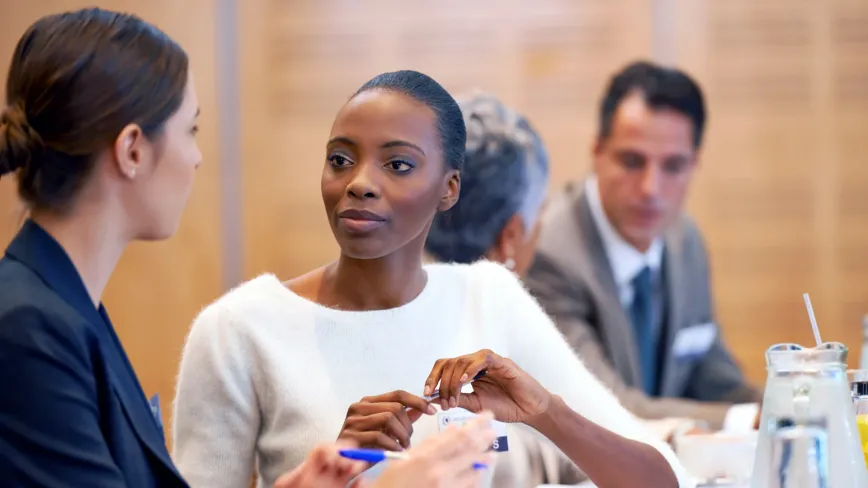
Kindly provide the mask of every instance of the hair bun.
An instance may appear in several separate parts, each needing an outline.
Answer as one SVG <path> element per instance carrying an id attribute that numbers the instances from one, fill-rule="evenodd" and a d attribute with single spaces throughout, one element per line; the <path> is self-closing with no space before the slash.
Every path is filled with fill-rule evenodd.
<path id="1" fill-rule="evenodd" d="M 43 141 L 37 132 L 29 125 L 24 108 L 21 104 L 11 104 L 0 115 L 0 176 L 13 172 L 30 164 L 33 157 L 43 146 Z"/>

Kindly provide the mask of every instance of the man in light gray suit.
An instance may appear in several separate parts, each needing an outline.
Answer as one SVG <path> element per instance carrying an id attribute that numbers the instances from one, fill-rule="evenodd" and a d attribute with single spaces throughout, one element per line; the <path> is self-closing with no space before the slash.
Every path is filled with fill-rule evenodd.
<path id="1" fill-rule="evenodd" d="M 572 185 L 550 202 L 541 233 L 538 252 L 525 281 L 585 363 L 637 416 L 649 419 L 683 417 L 705 421 L 712 429 L 749 430 L 755 425 L 761 394 L 747 383 L 721 340 L 710 291 L 708 258 L 699 230 L 681 210 L 697 162 L 705 121 L 705 106 L 700 87 L 681 71 L 638 61 L 613 76 L 601 105 L 599 134 L 593 149 L 593 175 Z"/>

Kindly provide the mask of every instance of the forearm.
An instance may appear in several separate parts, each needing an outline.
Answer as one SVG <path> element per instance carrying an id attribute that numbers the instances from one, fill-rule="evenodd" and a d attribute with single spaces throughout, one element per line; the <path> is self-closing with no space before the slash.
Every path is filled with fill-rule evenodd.
<path id="1" fill-rule="evenodd" d="M 554 396 L 547 412 L 526 423 L 548 438 L 568 457 L 600 488 L 613 488 L 627 486 L 641 486 L 649 488 L 678 488 L 678 482 L 674 472 L 663 455 L 651 446 L 622 437 L 588 420 L 568 407 L 560 397 Z"/>

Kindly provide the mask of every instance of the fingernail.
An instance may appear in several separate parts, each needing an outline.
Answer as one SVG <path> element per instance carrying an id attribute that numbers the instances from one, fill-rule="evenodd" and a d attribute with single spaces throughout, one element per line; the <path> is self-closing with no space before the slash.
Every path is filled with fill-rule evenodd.
<path id="1" fill-rule="evenodd" d="M 433 404 L 429 404 L 427 409 L 427 413 L 430 415 L 432 415 L 436 414 L 436 409 Z"/>
<path id="2" fill-rule="evenodd" d="M 468 378 L 468 374 L 465 373 L 460 379 L 460 382 L 464 383 L 468 381 L 469 377 Z"/>
<path id="3" fill-rule="evenodd" d="M 451 401 L 451 405 L 453 409 L 454 408 L 458 406 L 458 401 L 456 397 L 452 397 Z"/>
<path id="4" fill-rule="evenodd" d="M 431 393 L 431 387 L 427 385 L 424 387 L 423 394 L 425 396 L 429 396 Z"/>
<path id="5" fill-rule="evenodd" d="M 448 399 L 440 399 L 440 405 L 441 409 L 445 410 L 449 408 L 449 404 Z"/>

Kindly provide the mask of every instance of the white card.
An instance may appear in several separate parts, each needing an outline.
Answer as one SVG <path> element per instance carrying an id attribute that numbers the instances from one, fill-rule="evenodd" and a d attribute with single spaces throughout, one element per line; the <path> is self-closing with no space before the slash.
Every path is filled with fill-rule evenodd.
<path id="1" fill-rule="evenodd" d="M 453 408 L 447 411 L 442 411 L 437 414 L 437 421 L 440 432 L 442 432 L 452 425 L 464 425 L 477 415 L 465 409 L 457 408 Z M 492 427 L 495 432 L 496 437 L 492 445 L 492 450 L 498 452 L 504 452 L 508 451 L 508 444 L 506 424 L 498 421 L 492 421 Z"/>
<path id="2" fill-rule="evenodd" d="M 674 357 L 679 360 L 685 360 L 698 358 L 706 354 L 713 344 L 717 334 L 717 328 L 715 323 L 711 322 L 686 327 L 678 331 L 672 346 Z"/>

